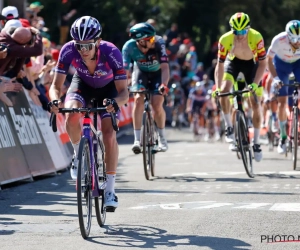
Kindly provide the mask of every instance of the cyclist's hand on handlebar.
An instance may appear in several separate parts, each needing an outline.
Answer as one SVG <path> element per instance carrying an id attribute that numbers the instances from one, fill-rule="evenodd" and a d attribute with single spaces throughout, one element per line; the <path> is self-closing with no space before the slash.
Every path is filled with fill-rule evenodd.
<path id="1" fill-rule="evenodd" d="M 272 87 L 273 87 L 278 90 L 279 89 L 282 87 L 282 82 L 277 75 L 275 78 L 274 76 L 272 83 Z"/>
<path id="2" fill-rule="evenodd" d="M 258 89 L 258 84 L 254 83 L 252 83 L 247 86 L 250 90 L 254 92 L 255 91 Z"/>
<path id="3" fill-rule="evenodd" d="M 52 100 L 54 101 L 50 101 L 48 104 L 48 111 L 51 113 L 57 114 L 59 112 L 59 108 L 62 108 L 63 107 L 63 103 L 59 100 Z"/>
<path id="4" fill-rule="evenodd" d="M 216 89 L 216 90 L 212 92 L 212 97 L 214 98 L 220 93 L 221 89 L 219 88 Z"/>
<path id="5" fill-rule="evenodd" d="M 116 101 L 114 100 L 116 99 L 104 99 L 103 101 L 103 105 L 106 106 L 106 111 L 110 113 L 111 112 L 118 112 L 120 109 Z"/>
<path id="6" fill-rule="evenodd" d="M 160 94 L 165 95 L 167 95 L 169 91 L 169 89 L 166 84 L 161 84 L 158 89 L 158 92 L 159 90 Z"/>

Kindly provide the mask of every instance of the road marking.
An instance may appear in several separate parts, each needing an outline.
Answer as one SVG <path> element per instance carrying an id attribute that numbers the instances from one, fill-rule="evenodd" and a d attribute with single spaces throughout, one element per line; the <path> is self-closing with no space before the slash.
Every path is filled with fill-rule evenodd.
<path id="1" fill-rule="evenodd" d="M 276 203 L 268 210 L 275 211 L 300 211 L 300 203 Z"/>
<path id="2" fill-rule="evenodd" d="M 155 204 L 138 206 L 134 207 L 130 207 L 129 209 L 136 209 L 134 210 L 143 209 L 161 209 L 168 210 L 191 209 L 203 209 L 201 210 L 210 209 L 224 209 L 222 208 L 229 209 L 245 209 L 262 210 L 282 212 L 300 212 L 300 203 L 261 203 L 257 202 L 253 203 L 242 202 L 236 203 L 223 202 L 207 201 L 195 201 L 193 202 L 170 203 L 162 204 Z"/>
<path id="3" fill-rule="evenodd" d="M 180 173 L 172 174 L 171 176 L 175 177 L 178 176 L 212 176 L 221 175 L 225 176 L 242 175 L 246 175 L 246 173 L 244 172 L 232 172 L 218 171 L 216 172 L 194 172 Z M 286 176 L 298 176 L 300 175 L 300 171 L 283 171 L 273 172 L 267 171 L 264 171 L 260 172 L 256 172 L 255 175 L 275 175 L 283 177 Z M 289 185 L 288 183 L 287 186 Z"/>
<path id="4" fill-rule="evenodd" d="M 271 203 L 250 203 L 245 205 L 234 207 L 232 208 L 239 209 L 254 209 L 263 207 L 265 206 L 273 204 Z"/>
<path id="5" fill-rule="evenodd" d="M 233 203 L 214 203 L 209 205 L 193 208 L 196 209 L 206 209 L 215 208 L 231 205 L 233 205 Z"/>

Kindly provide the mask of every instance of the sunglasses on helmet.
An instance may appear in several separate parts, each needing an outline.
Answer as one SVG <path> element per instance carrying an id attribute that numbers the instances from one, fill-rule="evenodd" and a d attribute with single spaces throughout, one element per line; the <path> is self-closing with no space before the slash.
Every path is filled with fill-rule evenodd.
<path id="1" fill-rule="evenodd" d="M 95 45 L 95 43 L 89 43 L 83 44 L 77 43 L 75 42 L 74 44 L 75 48 L 79 51 L 86 50 L 84 51 L 88 51 L 92 50 L 92 49 Z"/>
<path id="2" fill-rule="evenodd" d="M 248 31 L 248 29 L 245 29 L 241 30 L 237 31 L 239 30 L 233 30 L 233 34 L 236 35 L 246 35 Z"/>

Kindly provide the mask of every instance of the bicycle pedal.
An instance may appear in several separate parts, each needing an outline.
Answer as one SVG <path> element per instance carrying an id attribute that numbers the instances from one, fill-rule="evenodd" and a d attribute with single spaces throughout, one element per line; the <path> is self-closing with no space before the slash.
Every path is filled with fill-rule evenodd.
<path id="1" fill-rule="evenodd" d="M 105 210 L 107 211 L 105 212 L 115 212 L 115 210 L 116 208 L 111 206 L 107 206 Z"/>

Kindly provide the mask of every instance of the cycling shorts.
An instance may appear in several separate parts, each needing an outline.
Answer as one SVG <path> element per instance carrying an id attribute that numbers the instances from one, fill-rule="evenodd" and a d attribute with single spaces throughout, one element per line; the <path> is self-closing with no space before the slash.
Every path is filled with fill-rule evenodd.
<path id="1" fill-rule="evenodd" d="M 67 92 L 65 102 L 72 100 L 74 100 L 78 101 L 82 103 L 83 107 L 88 107 L 87 106 L 94 97 L 96 99 L 98 103 L 98 107 L 104 107 L 103 102 L 103 100 L 107 98 L 111 99 L 115 98 L 118 94 L 114 81 L 112 81 L 103 87 L 99 88 L 93 88 L 85 83 L 75 72 L 71 84 Z M 107 117 L 111 117 L 109 113 L 105 111 L 99 113 L 101 118 L 102 119 Z M 116 115 L 117 120 L 119 117 L 119 111 Z"/>
<path id="2" fill-rule="evenodd" d="M 161 70 L 160 70 L 153 72 L 146 72 L 142 71 L 137 67 L 139 66 L 134 65 L 134 68 L 132 74 L 132 86 L 136 84 L 141 84 L 151 91 L 152 91 L 154 95 L 161 95 L 158 90 L 158 89 L 161 84 Z"/>
<path id="3" fill-rule="evenodd" d="M 298 60 L 292 63 L 288 63 L 281 60 L 279 57 L 275 56 L 273 59 L 273 63 L 276 70 L 276 72 L 279 78 L 284 84 L 288 84 L 290 83 L 289 78 L 289 76 L 293 71 L 296 81 L 300 82 L 300 60 Z M 288 86 L 284 86 L 279 89 L 279 93 L 278 96 L 288 96 L 290 88 Z"/>

